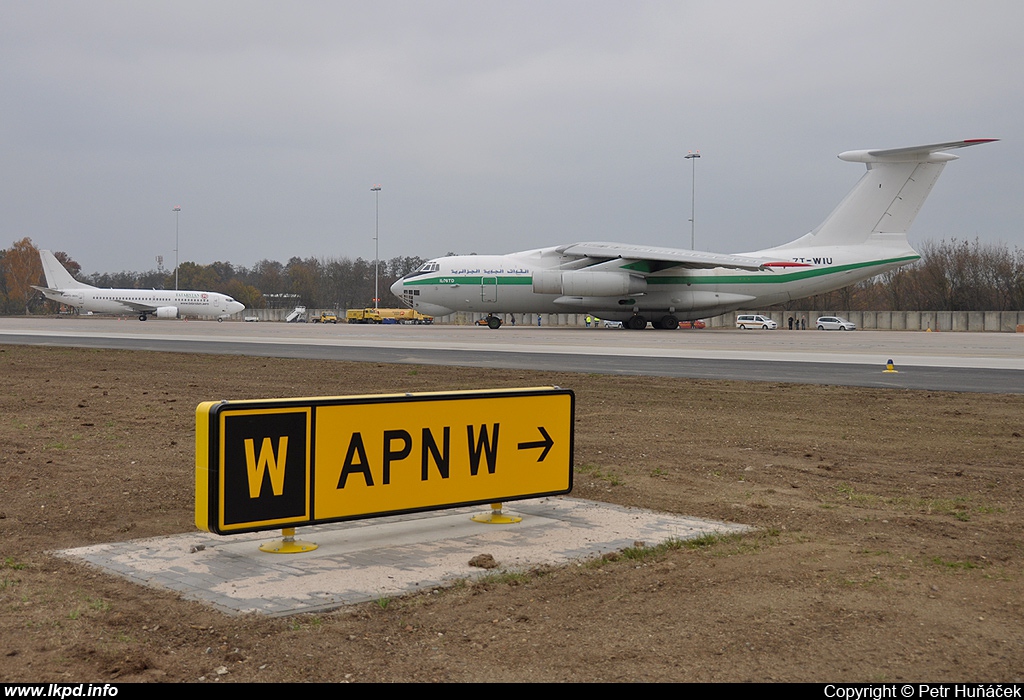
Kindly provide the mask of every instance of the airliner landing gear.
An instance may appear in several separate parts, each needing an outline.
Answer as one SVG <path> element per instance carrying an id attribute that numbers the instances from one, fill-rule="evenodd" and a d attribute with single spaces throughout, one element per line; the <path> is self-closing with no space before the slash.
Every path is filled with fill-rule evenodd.
<path id="1" fill-rule="evenodd" d="M 502 320 L 494 315 L 489 314 L 486 319 L 487 325 L 490 329 L 499 329 L 502 324 Z"/>
<path id="2" fill-rule="evenodd" d="M 140 314 L 139 319 L 141 321 L 146 321 L 147 319 L 147 315 L 145 314 Z"/>
<path id="3" fill-rule="evenodd" d="M 666 315 L 660 319 L 657 327 L 661 329 L 678 329 L 679 325 L 679 319 L 673 315 Z"/>
<path id="4" fill-rule="evenodd" d="M 638 315 L 634 315 L 625 322 L 626 328 L 633 330 L 644 330 L 647 326 L 647 319 Z"/>

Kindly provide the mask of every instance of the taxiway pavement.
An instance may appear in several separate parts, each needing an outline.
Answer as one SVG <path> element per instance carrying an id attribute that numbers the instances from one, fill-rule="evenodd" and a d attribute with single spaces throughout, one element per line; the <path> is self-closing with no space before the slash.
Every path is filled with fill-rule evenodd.
<path id="1" fill-rule="evenodd" d="M 472 326 L 337 325 L 153 320 L 49 317 L 0 319 L 0 343 L 71 346 L 434 365 L 546 370 L 550 371 L 805 383 L 993 393 L 1024 393 L 1024 334 L 891 331 L 742 331 L 730 329 L 628 331 L 623 329 L 505 326 L 498 330 Z M 890 359 L 898 372 L 883 372 Z"/>

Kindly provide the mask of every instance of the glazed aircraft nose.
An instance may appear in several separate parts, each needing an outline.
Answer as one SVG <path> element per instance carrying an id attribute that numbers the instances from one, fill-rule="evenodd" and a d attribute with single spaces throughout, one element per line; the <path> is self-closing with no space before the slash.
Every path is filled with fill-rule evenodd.
<path id="1" fill-rule="evenodd" d="M 395 282 L 390 288 L 392 293 L 406 304 L 421 313 L 432 316 L 444 316 L 453 313 L 452 309 L 423 300 L 423 296 L 403 297 L 404 285 L 404 278 Z M 410 303 L 409 299 L 415 300 Z"/>

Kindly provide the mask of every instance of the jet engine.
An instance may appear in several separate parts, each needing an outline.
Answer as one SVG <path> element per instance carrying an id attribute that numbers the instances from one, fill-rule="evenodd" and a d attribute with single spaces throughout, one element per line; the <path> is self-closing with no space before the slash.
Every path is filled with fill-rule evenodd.
<path id="1" fill-rule="evenodd" d="M 156 308 L 156 314 L 157 318 L 170 319 L 178 318 L 178 308 L 175 306 L 166 306 Z"/>
<path id="2" fill-rule="evenodd" d="M 647 286 L 644 277 L 634 276 L 624 272 L 600 271 L 582 271 L 538 270 L 533 273 L 533 292 L 541 294 L 555 294 L 567 296 L 609 297 L 645 293 Z"/>

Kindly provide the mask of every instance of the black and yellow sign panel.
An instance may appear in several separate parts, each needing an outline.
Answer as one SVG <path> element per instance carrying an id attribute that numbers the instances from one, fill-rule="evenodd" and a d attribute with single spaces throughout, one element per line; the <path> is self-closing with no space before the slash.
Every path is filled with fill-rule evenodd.
<path id="1" fill-rule="evenodd" d="M 574 393 L 557 387 L 507 390 L 204 403 L 197 408 L 196 485 L 196 525 L 202 529 L 224 534 L 554 495 L 571 492 L 574 430 Z"/>

